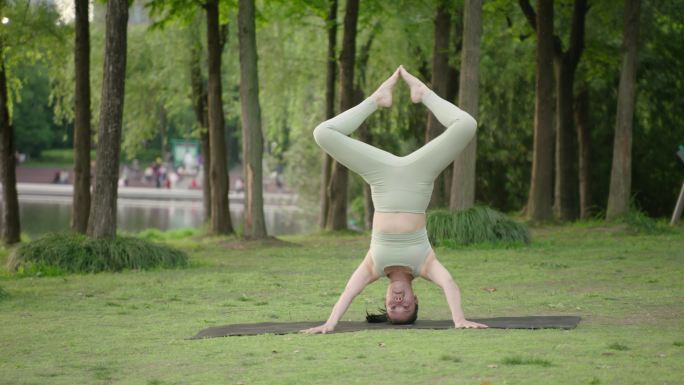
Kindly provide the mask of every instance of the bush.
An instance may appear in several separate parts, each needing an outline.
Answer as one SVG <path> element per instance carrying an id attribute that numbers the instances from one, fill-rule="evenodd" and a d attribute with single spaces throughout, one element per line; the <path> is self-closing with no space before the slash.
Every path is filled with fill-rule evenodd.
<path id="1" fill-rule="evenodd" d="M 629 209 L 622 215 L 616 219 L 616 222 L 625 224 L 629 230 L 634 233 L 645 233 L 647 234 L 668 233 L 673 230 L 665 223 L 661 223 L 650 217 L 635 205 L 631 204 Z"/>
<path id="2" fill-rule="evenodd" d="M 168 246 L 129 236 L 120 236 L 111 240 L 105 239 L 97 240 L 86 237 L 80 234 L 64 233 L 52 233 L 42 238 L 19 246 L 11 255 L 8 264 L 10 270 L 32 275 L 56 275 L 79 272 L 90 273 L 105 271 L 120 271 L 124 269 L 146 269 L 158 267 L 168 268 L 187 266 L 188 256 L 183 252 Z"/>
<path id="3" fill-rule="evenodd" d="M 427 225 L 427 231 L 431 243 L 436 246 L 446 246 L 467 245 L 475 243 L 483 243 L 526 244 L 530 242 L 530 234 L 526 225 L 513 221 L 504 214 L 487 207 L 476 206 L 462 211 L 436 210 L 428 212 Z"/>

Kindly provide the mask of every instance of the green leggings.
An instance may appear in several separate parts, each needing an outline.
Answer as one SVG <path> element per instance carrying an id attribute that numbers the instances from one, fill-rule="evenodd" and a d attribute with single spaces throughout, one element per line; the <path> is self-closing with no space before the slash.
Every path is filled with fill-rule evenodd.
<path id="1" fill-rule="evenodd" d="M 358 105 L 317 126 L 314 131 L 314 137 L 319 146 L 337 161 L 358 174 L 370 185 L 374 207 L 377 212 L 394 212 L 425 213 L 432 193 L 434 181 L 441 171 L 449 165 L 466 146 L 475 134 L 477 123 L 469 114 L 430 91 L 423 98 L 422 102 L 446 128 L 444 132 L 417 150 L 401 158 L 348 136 L 359 127 L 368 116 L 378 108 L 370 97 Z"/>

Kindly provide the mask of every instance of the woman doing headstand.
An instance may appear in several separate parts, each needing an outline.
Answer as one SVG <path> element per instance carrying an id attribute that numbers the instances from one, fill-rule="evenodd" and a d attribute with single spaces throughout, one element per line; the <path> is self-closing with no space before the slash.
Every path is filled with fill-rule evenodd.
<path id="1" fill-rule="evenodd" d="M 466 320 L 461 307 L 460 291 L 450 274 L 436 258 L 428 240 L 425 212 L 431 197 L 434 181 L 440 172 L 450 164 L 474 136 L 477 124 L 470 115 L 438 96 L 419 80 L 400 66 L 371 96 L 358 105 L 317 126 L 314 131 L 315 141 L 337 161 L 358 174 L 370 185 L 375 209 L 370 248 L 364 259 L 352 275 L 325 324 L 302 331 L 308 333 L 326 333 L 332 331 L 355 297 L 368 285 L 383 276 L 390 278 L 385 301 L 387 319 L 393 323 L 413 323 L 417 318 L 418 300 L 412 289 L 412 279 L 422 277 L 443 288 L 456 328 L 484 328 L 488 326 Z M 443 133 L 409 155 L 400 157 L 349 137 L 377 107 L 390 107 L 392 103 L 392 90 L 401 75 L 409 87 L 412 101 L 416 103 L 422 102 L 446 128 Z"/>

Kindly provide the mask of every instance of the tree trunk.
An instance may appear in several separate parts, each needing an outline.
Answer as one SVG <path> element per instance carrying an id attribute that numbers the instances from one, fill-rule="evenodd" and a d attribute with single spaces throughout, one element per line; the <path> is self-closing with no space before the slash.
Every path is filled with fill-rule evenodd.
<path id="1" fill-rule="evenodd" d="M 219 25 L 219 17 L 218 0 L 207 0 L 205 7 L 207 19 L 208 82 L 208 115 L 210 150 L 210 165 L 209 170 L 211 182 L 211 232 L 215 234 L 228 235 L 234 232 L 229 211 L 228 190 L 227 149 L 226 150 L 221 89 L 221 37 Z"/>
<path id="2" fill-rule="evenodd" d="M 464 4 L 463 42 L 459 88 L 459 107 L 477 119 L 479 106 L 479 67 L 480 45 L 482 26 L 481 20 L 482 0 L 466 0 Z M 475 136 L 454 162 L 450 193 L 450 210 L 462 210 L 474 206 L 475 193 L 476 147 L 477 141 Z"/>
<path id="3" fill-rule="evenodd" d="M 74 174 L 71 229 L 79 233 L 85 234 L 87 230 L 91 198 L 90 192 L 91 178 L 90 152 L 91 144 L 90 73 L 89 14 L 89 0 L 75 0 L 75 38 L 74 57 L 75 61 L 74 130 Z"/>
<path id="4" fill-rule="evenodd" d="M 191 50 L 190 72 L 192 95 L 192 102 L 196 120 L 200 128 L 200 146 L 203 162 L 203 180 L 201 181 L 203 192 L 203 204 L 205 221 L 209 221 L 211 217 L 211 190 L 208 166 L 210 163 L 210 143 L 208 131 L 207 100 L 207 90 L 201 74 L 201 61 L 202 47 L 199 39 L 193 39 Z"/>
<path id="5" fill-rule="evenodd" d="M 578 201 L 579 193 L 578 189 L 577 156 L 577 139 L 573 116 L 573 97 L 574 69 L 568 61 L 566 56 L 555 59 L 554 67 L 556 78 L 556 152 L 555 193 L 554 206 L 555 216 L 562 221 L 575 220 L 578 215 Z"/>
<path id="6" fill-rule="evenodd" d="M 449 7 L 446 1 L 441 1 L 437 7 L 436 15 L 434 23 L 434 41 L 431 85 L 434 92 L 442 98 L 446 98 L 448 90 L 449 69 L 448 65 L 449 53 L 449 42 L 451 22 L 451 16 L 449 12 Z M 435 181 L 432 195 L 429 204 L 429 208 L 446 207 L 446 191 L 444 173 L 440 173 Z M 439 122 L 430 112 L 428 116 L 425 138 L 426 143 L 438 136 L 444 131 L 444 128 Z"/>
<path id="7" fill-rule="evenodd" d="M 344 34 L 339 69 L 340 69 L 339 80 L 340 84 L 339 111 L 343 112 L 352 107 L 354 100 L 354 72 L 357 25 L 359 5 L 359 0 L 348 0 L 345 13 L 344 24 Z M 347 201 L 348 169 L 334 160 L 330 184 L 330 211 L 327 228 L 331 230 L 342 230 L 347 229 Z"/>
<path id="8" fill-rule="evenodd" d="M 577 138 L 574 119 L 574 95 L 573 97 L 575 73 L 584 48 L 585 18 L 588 9 L 586 0 L 575 0 L 573 11 L 570 41 L 568 51 L 563 51 L 561 41 L 558 36 L 554 36 L 554 59 L 556 79 L 556 112 L 557 122 L 556 149 L 555 215 L 561 220 L 576 220 L 579 214 L 579 194 L 577 165 L 578 161 L 577 150 Z"/>
<path id="9" fill-rule="evenodd" d="M 244 236 L 259 239 L 267 237 L 263 208 L 262 162 L 263 152 L 263 142 L 259 98 L 257 56 L 255 29 L 255 11 L 254 0 L 240 0 L 238 17 L 239 31 L 240 68 L 241 75 L 240 80 L 241 118 L 243 133 L 243 160 L 245 183 L 245 201 Z"/>
<path id="10" fill-rule="evenodd" d="M 634 111 L 635 89 L 635 83 L 637 68 L 637 56 L 639 29 L 640 0 L 625 0 L 623 56 L 618 95 L 612 167 L 607 210 L 607 219 L 612 220 L 625 213 L 628 209 L 631 190 L 631 163 L 632 127 Z"/>
<path id="11" fill-rule="evenodd" d="M 326 120 L 330 119 L 335 116 L 334 106 L 335 84 L 335 79 L 337 70 L 336 53 L 337 19 L 337 0 L 329 0 L 330 7 L 327 19 L 328 39 L 328 50 L 326 70 Z M 331 175 L 332 157 L 322 150 L 322 169 L 321 176 L 319 226 L 321 229 L 325 229 L 328 217 L 328 212 L 330 204 L 330 197 L 328 189 Z"/>
<path id="12" fill-rule="evenodd" d="M 589 92 L 588 87 L 585 83 L 575 100 L 575 115 L 579 148 L 579 187 L 580 209 L 580 219 L 586 219 L 590 217 L 592 201 L 591 194 L 591 180 L 590 175 L 591 159 L 590 152 L 591 148 L 589 102 Z"/>
<path id="13" fill-rule="evenodd" d="M 553 25 L 553 2 L 546 0 L 537 0 L 537 14 L 531 21 L 536 27 L 536 75 L 533 157 L 530 188 L 526 211 L 527 217 L 534 221 L 549 221 L 552 217 L 551 200 L 552 196 L 553 134 Z"/>
<path id="14" fill-rule="evenodd" d="M 7 84 L 7 79 L 3 54 L 0 54 L 0 183 L 2 190 L 2 218 L 0 218 L 0 223 L 1 237 L 3 242 L 8 245 L 14 244 L 20 242 L 20 223 L 18 199 L 16 180 L 16 152 L 14 142 L 14 131 L 10 121 L 8 105 L 9 99 Z M 0 52 L 4 52 L 2 41 L 0 39 Z"/>
<path id="15" fill-rule="evenodd" d="M 106 24 L 105 51 L 100 116 L 98 131 L 97 156 L 92 205 L 88 222 L 88 228 L 87 233 L 90 237 L 98 239 L 115 237 L 117 224 L 117 185 L 118 181 L 124 99 L 127 37 L 128 5 L 128 0 L 111 0 L 107 2 Z"/>

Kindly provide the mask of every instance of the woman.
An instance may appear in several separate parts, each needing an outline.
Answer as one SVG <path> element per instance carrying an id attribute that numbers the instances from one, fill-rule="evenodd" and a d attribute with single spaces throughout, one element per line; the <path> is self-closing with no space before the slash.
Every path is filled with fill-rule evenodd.
<path id="1" fill-rule="evenodd" d="M 358 105 L 319 125 L 314 131 L 314 139 L 324 150 L 340 163 L 359 174 L 370 184 L 375 210 L 370 248 L 364 259 L 349 280 L 344 291 L 335 305 L 326 323 L 320 326 L 304 330 L 305 333 L 323 333 L 332 332 L 352 301 L 366 286 L 385 275 L 389 280 L 385 302 L 387 319 L 393 323 L 413 323 L 417 316 L 418 300 L 412 289 L 412 280 L 419 276 L 435 283 L 443 289 L 451 311 L 455 328 L 484 328 L 488 326 L 466 320 L 461 308 L 460 291 L 449 273 L 436 258 L 427 238 L 425 212 L 431 196 L 434 181 L 440 172 L 450 164 L 475 134 L 476 122 L 470 115 L 438 96 L 401 66 L 371 96 Z M 415 103 L 422 102 L 447 129 L 442 134 L 411 154 L 399 157 L 349 137 L 377 107 L 390 107 L 392 103 L 392 90 L 400 75 L 410 88 L 411 99 Z"/>

